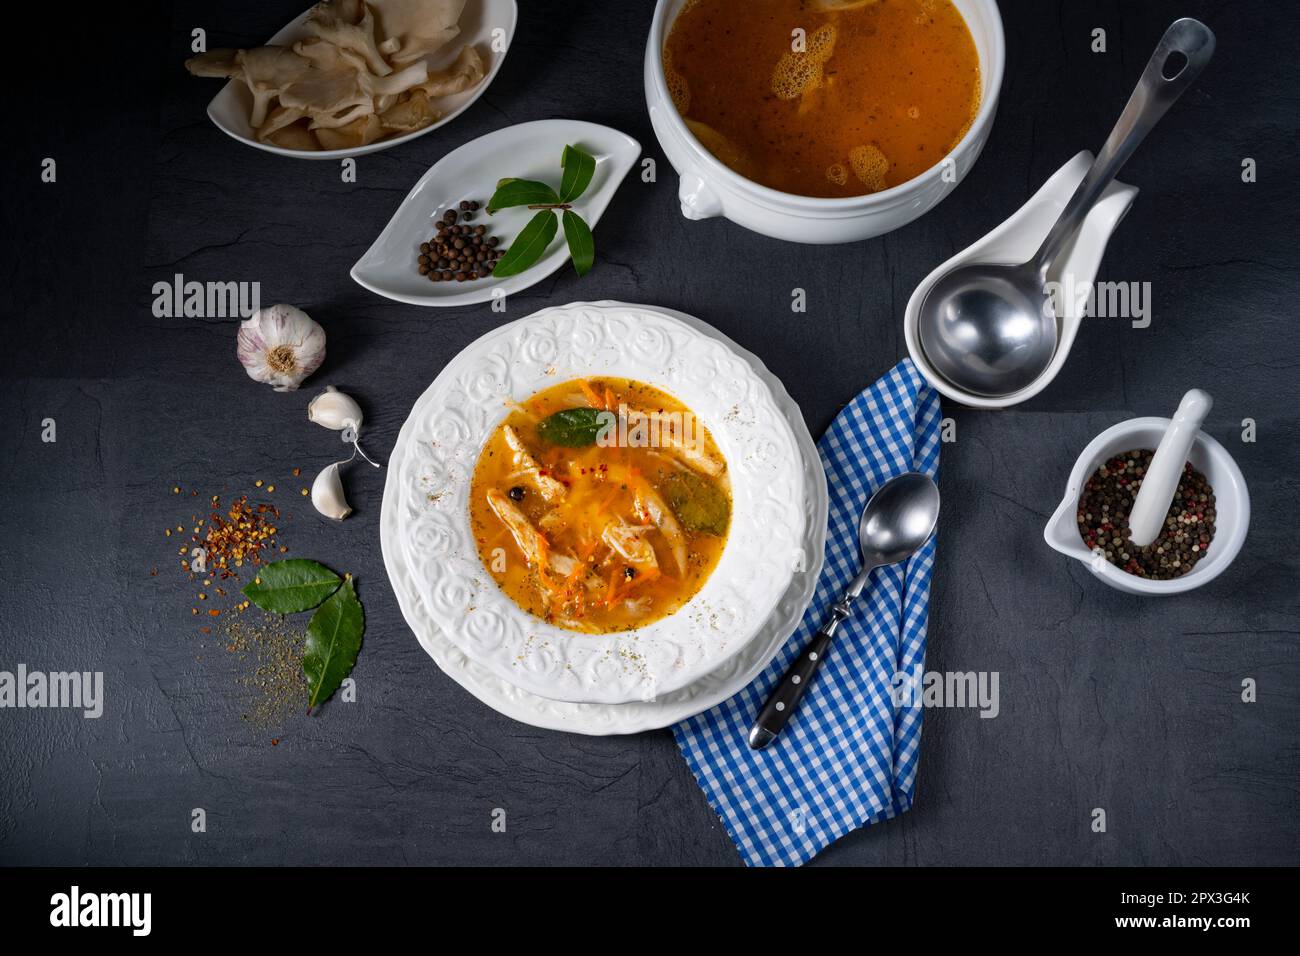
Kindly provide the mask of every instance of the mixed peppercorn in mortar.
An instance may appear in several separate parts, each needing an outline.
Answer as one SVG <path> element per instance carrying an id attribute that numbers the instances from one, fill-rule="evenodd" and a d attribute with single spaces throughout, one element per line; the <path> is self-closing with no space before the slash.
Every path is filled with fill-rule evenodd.
<path id="1" fill-rule="evenodd" d="M 1128 518 L 1154 452 L 1146 449 L 1133 449 L 1107 459 L 1087 480 L 1078 506 L 1077 523 L 1081 537 L 1088 548 L 1128 573 L 1155 580 L 1167 580 L 1185 575 L 1204 557 L 1214 537 L 1216 516 L 1214 492 L 1204 475 L 1186 463 L 1161 531 L 1154 541 L 1144 547 L 1136 547 L 1129 539 Z"/>

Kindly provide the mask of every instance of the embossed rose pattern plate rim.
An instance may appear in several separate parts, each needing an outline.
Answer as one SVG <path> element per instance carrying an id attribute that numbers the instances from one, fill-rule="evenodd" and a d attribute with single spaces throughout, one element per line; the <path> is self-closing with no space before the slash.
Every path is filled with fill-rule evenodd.
<path id="1" fill-rule="evenodd" d="M 697 318 L 669 309 L 655 309 L 676 317 L 721 340 L 746 359 L 771 388 L 798 441 L 804 475 L 805 550 L 809 557 L 807 570 L 796 575 L 758 637 L 729 662 L 686 687 L 649 702 L 637 701 L 611 705 L 561 702 L 530 694 L 495 675 L 463 654 L 430 619 L 411 580 L 399 541 L 395 497 L 386 490 L 381 510 L 381 546 L 388 574 L 402 613 L 420 643 L 440 669 L 480 701 L 512 719 L 541 728 L 593 735 L 627 734 L 662 728 L 711 708 L 745 687 L 767 666 L 800 621 L 814 591 L 823 564 L 829 496 L 821 461 L 798 407 L 777 378 L 753 355 Z M 410 432 L 404 427 L 390 458 L 391 475 L 400 470 Z M 622 303 L 600 302 L 592 305 L 640 308 Z"/>
<path id="2" fill-rule="evenodd" d="M 416 404 L 400 466 L 391 467 L 386 494 L 396 494 L 402 549 L 424 606 L 443 632 L 468 656 L 510 683 L 539 696 L 578 702 L 620 703 L 670 693 L 723 664 L 751 640 L 789 585 L 803 533 L 803 479 L 794 435 L 767 384 L 728 346 L 667 313 L 640 307 L 574 305 L 547 309 L 487 333 L 451 361 Z M 728 461 L 735 506 L 727 545 L 716 570 L 692 600 L 675 614 L 631 633 L 578 636 L 528 615 L 503 594 L 480 561 L 468 520 L 468 484 L 483 441 L 507 411 L 507 399 L 520 400 L 548 385 L 580 375 L 622 375 L 661 386 L 691 407 L 712 432 Z"/>

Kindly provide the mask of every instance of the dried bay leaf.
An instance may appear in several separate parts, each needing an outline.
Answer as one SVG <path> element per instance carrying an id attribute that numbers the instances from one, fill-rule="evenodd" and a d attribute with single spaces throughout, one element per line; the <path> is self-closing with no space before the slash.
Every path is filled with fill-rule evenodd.
<path id="1" fill-rule="evenodd" d="M 242 593 L 262 610 L 284 614 L 305 611 L 317 606 L 337 590 L 342 580 L 335 572 L 317 562 L 306 559 L 286 559 L 267 564 L 258 571 L 256 578 L 242 589 Z"/>
<path id="2" fill-rule="evenodd" d="M 302 668 L 307 679 L 310 698 L 309 705 L 314 707 L 330 698 L 352 670 L 361 646 L 364 629 L 364 610 L 356 596 L 353 581 L 349 577 L 317 610 L 309 622 Z"/>

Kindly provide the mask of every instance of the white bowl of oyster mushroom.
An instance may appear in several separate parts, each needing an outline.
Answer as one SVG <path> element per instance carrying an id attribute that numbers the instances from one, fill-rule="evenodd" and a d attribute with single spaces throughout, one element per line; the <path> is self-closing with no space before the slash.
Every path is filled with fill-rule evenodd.
<path id="1" fill-rule="evenodd" d="M 481 96 L 496 75 L 513 38 L 518 14 L 515 0 L 323 0 L 275 35 L 266 46 L 246 50 L 214 49 L 185 61 L 188 70 L 196 75 L 230 80 L 208 106 L 208 114 L 219 129 L 241 142 L 280 155 L 312 159 L 334 159 L 361 155 L 398 145 L 450 122 Z"/>

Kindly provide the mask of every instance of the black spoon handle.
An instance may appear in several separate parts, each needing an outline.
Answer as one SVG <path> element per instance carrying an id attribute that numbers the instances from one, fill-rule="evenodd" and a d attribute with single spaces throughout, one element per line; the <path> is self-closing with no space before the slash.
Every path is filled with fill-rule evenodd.
<path id="1" fill-rule="evenodd" d="M 761 749 L 775 739 L 796 709 L 807 688 L 816 674 L 834 636 L 824 627 L 816 633 L 813 639 L 792 664 L 763 707 L 749 735 L 749 746 L 754 749 Z"/>

